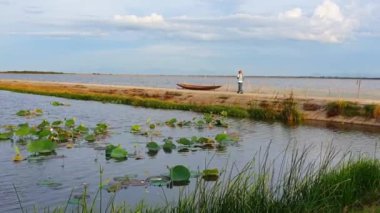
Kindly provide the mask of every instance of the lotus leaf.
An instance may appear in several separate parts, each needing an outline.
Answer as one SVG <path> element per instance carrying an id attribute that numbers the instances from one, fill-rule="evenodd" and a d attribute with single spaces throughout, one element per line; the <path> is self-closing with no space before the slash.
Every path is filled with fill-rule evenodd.
<path id="1" fill-rule="evenodd" d="M 75 128 L 75 132 L 81 134 L 88 133 L 89 130 L 85 125 L 81 124 L 79 125 Z"/>
<path id="2" fill-rule="evenodd" d="M 132 125 L 131 130 L 130 129 L 131 133 L 140 133 L 141 131 L 141 126 L 139 125 Z"/>
<path id="3" fill-rule="evenodd" d="M 31 129 L 27 123 L 25 124 L 20 124 L 18 129 L 17 129 L 15 133 L 16 135 L 21 137 L 26 136 L 29 134 L 30 134 L 31 130 Z"/>
<path id="4" fill-rule="evenodd" d="M 111 193 L 112 192 L 116 192 L 122 189 L 123 187 L 121 183 L 120 182 L 116 182 L 111 184 L 107 187 L 107 192 Z"/>
<path id="5" fill-rule="evenodd" d="M 179 138 L 181 139 L 177 140 L 177 143 L 184 145 L 189 146 L 193 144 L 193 142 L 186 138 Z"/>
<path id="6" fill-rule="evenodd" d="M 71 128 L 75 126 L 75 118 L 71 118 L 73 119 L 67 119 L 65 122 L 65 126 L 69 128 Z"/>
<path id="7" fill-rule="evenodd" d="M 12 138 L 13 133 L 11 132 L 3 132 L 5 133 L 0 133 L 0 140 L 8 140 Z"/>
<path id="8" fill-rule="evenodd" d="M 86 136 L 85 137 L 84 139 L 88 142 L 93 142 L 97 139 L 96 138 L 94 134 L 90 134 Z"/>
<path id="9" fill-rule="evenodd" d="M 207 123 L 211 123 L 212 122 L 214 117 L 212 113 L 205 113 L 203 116 L 204 121 Z"/>
<path id="10" fill-rule="evenodd" d="M 172 141 L 168 141 L 164 143 L 163 147 L 164 151 L 169 152 L 171 152 L 171 150 L 176 148 L 176 146 Z"/>
<path id="11" fill-rule="evenodd" d="M 165 123 L 166 125 L 171 127 L 175 127 L 175 122 L 176 124 L 177 120 L 176 118 L 172 118 L 172 119 L 165 121 Z"/>
<path id="12" fill-rule="evenodd" d="M 52 125 L 54 127 L 60 126 L 63 122 L 60 120 L 59 120 L 52 122 L 51 126 Z"/>
<path id="13" fill-rule="evenodd" d="M 170 176 L 172 181 L 175 182 L 189 181 L 191 174 L 188 168 L 182 165 L 177 165 L 171 168 L 170 169 Z"/>
<path id="14" fill-rule="evenodd" d="M 112 150 L 118 147 L 112 144 L 110 144 L 106 146 L 106 152 L 105 150 L 106 156 L 111 156 L 112 151 L 114 151 Z"/>
<path id="15" fill-rule="evenodd" d="M 150 123 L 149 128 L 153 130 L 153 128 L 154 130 L 156 126 L 155 125 L 155 124 L 151 124 Z"/>
<path id="16" fill-rule="evenodd" d="M 95 130 L 94 128 L 94 132 L 96 135 L 105 134 L 107 132 L 108 126 L 106 123 L 98 123 L 96 126 Z"/>
<path id="17" fill-rule="evenodd" d="M 145 180 L 151 185 L 154 186 L 160 186 L 158 187 L 164 186 L 170 183 L 170 177 L 166 176 L 162 176 L 162 175 L 160 176 L 155 176 L 149 177 Z"/>
<path id="18" fill-rule="evenodd" d="M 50 153 L 54 151 L 56 147 L 56 143 L 52 142 L 51 140 L 45 139 L 42 139 L 28 143 L 27 148 L 28 151 L 32 153 L 45 154 Z"/>
<path id="19" fill-rule="evenodd" d="M 227 141 L 231 141 L 231 139 L 227 133 L 221 133 L 215 136 L 215 140 L 220 143 L 223 142 Z"/>
<path id="20" fill-rule="evenodd" d="M 49 136 L 51 133 L 50 129 L 43 129 L 37 132 L 36 131 L 36 135 L 39 137 L 37 138 L 41 138 Z"/>
<path id="21" fill-rule="evenodd" d="M 128 152 L 124 149 L 120 147 L 120 145 L 118 146 L 112 150 L 111 154 L 111 158 L 117 159 L 119 160 L 126 159 L 128 154 Z"/>
<path id="22" fill-rule="evenodd" d="M 30 110 L 21 110 L 17 112 L 16 115 L 21 116 L 30 116 L 31 114 Z"/>
<path id="23" fill-rule="evenodd" d="M 54 101 L 50 103 L 52 104 L 50 105 L 55 106 L 62 106 L 66 105 L 58 101 Z"/>
<path id="24" fill-rule="evenodd" d="M 208 176 L 219 176 L 219 170 L 216 168 L 212 168 L 214 169 L 207 169 L 203 170 L 202 175 L 203 177 Z"/>
<path id="25" fill-rule="evenodd" d="M 191 121 L 180 121 L 182 122 L 178 122 L 177 125 L 178 126 L 180 127 L 189 126 L 191 125 Z"/>
<path id="26" fill-rule="evenodd" d="M 150 151 L 156 152 L 159 151 L 160 147 L 156 142 L 149 142 L 149 144 L 148 142 L 146 146 L 149 150 Z"/>
<path id="27" fill-rule="evenodd" d="M 36 127 L 40 129 L 41 129 L 46 127 L 50 125 L 50 123 L 46 120 L 45 119 Z"/>
<path id="28" fill-rule="evenodd" d="M 62 184 L 62 183 L 57 182 L 51 178 L 46 179 L 40 180 L 37 183 L 38 186 L 44 186 L 50 188 L 57 188 L 63 185 Z"/>

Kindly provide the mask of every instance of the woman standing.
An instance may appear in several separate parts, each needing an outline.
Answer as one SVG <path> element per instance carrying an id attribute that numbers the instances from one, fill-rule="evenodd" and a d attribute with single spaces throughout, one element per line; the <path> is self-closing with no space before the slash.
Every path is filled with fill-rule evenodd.
<path id="1" fill-rule="evenodd" d="M 237 75 L 238 85 L 238 89 L 237 93 L 243 94 L 243 71 L 241 70 L 239 70 Z"/>

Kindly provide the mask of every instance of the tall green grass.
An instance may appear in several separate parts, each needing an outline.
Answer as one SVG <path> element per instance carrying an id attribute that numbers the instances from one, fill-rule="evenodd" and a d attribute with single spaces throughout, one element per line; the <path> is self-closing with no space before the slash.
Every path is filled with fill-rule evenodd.
<path id="1" fill-rule="evenodd" d="M 338 153 L 331 147 L 320 154 L 318 159 L 310 160 L 311 149 L 295 150 L 285 150 L 284 155 L 276 158 L 279 163 L 276 168 L 268 147 L 264 153 L 259 153 L 242 168 L 238 169 L 235 164 L 231 166 L 229 172 L 224 172 L 217 182 L 208 182 L 202 179 L 197 179 L 195 190 L 189 193 L 183 191 L 175 202 L 163 203 L 161 207 L 153 207 L 146 203 L 140 203 L 134 208 L 130 208 L 126 203 L 116 204 L 111 200 L 107 206 L 107 212 L 240 212 L 336 212 L 359 211 L 378 200 L 380 193 L 380 163 L 377 159 L 361 156 L 355 158 L 348 154 L 337 157 Z M 74 212 L 96 212 L 100 209 L 95 205 L 88 205 L 82 202 Z M 53 212 L 65 212 L 66 208 L 56 208 Z"/>

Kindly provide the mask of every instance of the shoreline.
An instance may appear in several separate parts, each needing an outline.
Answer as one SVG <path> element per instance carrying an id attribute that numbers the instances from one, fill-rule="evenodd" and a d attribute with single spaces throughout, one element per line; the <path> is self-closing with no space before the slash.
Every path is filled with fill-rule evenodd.
<path id="1" fill-rule="evenodd" d="M 63 82 L 35 81 L 26 80 L 0 79 L 0 90 L 5 90 L 26 93 L 53 96 L 76 99 L 102 101 L 154 108 L 170 109 L 189 110 L 203 112 L 215 106 L 219 110 L 230 110 L 231 117 L 244 117 L 248 110 L 255 106 L 266 104 L 277 104 L 278 102 L 285 101 L 289 96 L 282 95 L 280 96 L 253 93 L 237 94 L 233 92 L 219 91 L 200 91 L 177 89 L 158 88 L 115 85 L 90 84 Z M 345 117 L 341 115 L 330 117 L 326 115 L 326 106 L 332 102 L 343 101 L 341 99 L 330 97 L 301 97 L 293 96 L 293 98 L 298 110 L 302 113 L 304 121 L 317 121 L 330 123 L 347 124 L 353 124 L 376 127 L 380 127 L 380 121 L 373 118 L 367 118 L 360 116 Z M 380 105 L 380 100 L 346 98 L 344 101 L 352 102 L 361 107 L 372 104 L 376 105 Z M 304 110 L 306 104 L 320 106 L 315 110 Z"/>
<path id="2" fill-rule="evenodd" d="M 127 74 L 119 73 L 84 73 L 66 72 L 44 71 L 0 71 L 0 74 L 12 74 L 23 75 L 27 74 L 46 75 L 68 75 L 66 74 L 73 75 L 111 75 L 116 76 L 120 75 L 133 76 L 158 76 L 189 77 L 213 77 L 228 78 L 235 77 L 235 75 L 203 75 L 199 74 L 191 75 L 166 74 L 143 74 L 131 73 Z M 339 79 L 346 80 L 344 79 L 351 80 L 380 80 L 380 77 L 370 77 L 348 76 L 293 76 L 282 76 L 276 75 L 270 76 L 256 75 L 258 76 L 252 75 L 245 75 L 245 78 L 268 78 L 291 79 Z"/>

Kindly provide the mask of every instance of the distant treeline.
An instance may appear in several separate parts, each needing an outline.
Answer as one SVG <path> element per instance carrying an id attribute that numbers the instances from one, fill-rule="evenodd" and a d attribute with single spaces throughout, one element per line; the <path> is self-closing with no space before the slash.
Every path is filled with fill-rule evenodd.
<path id="1" fill-rule="evenodd" d="M 0 72 L 1 73 L 16 74 L 66 74 L 62 72 L 45 71 L 2 71 L 4 72 Z"/>

